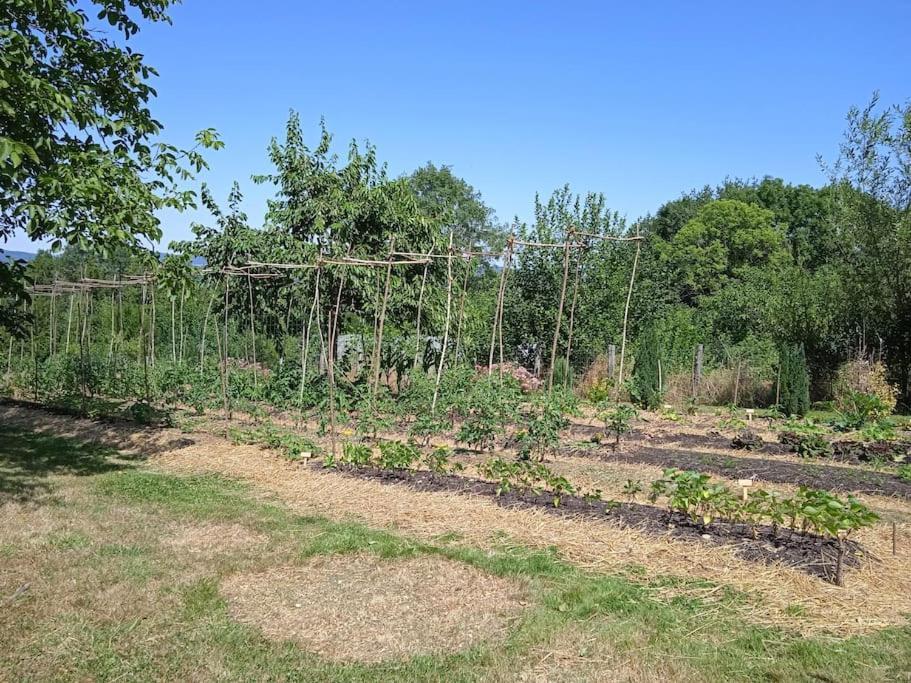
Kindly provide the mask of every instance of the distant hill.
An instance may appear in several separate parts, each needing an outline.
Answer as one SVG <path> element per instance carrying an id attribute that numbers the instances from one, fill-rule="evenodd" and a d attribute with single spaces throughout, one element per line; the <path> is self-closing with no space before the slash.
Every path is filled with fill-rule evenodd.
<path id="1" fill-rule="evenodd" d="M 0 258 L 11 260 L 24 260 L 28 262 L 32 261 L 37 255 L 36 253 L 13 250 L 8 250 L 0 249 Z M 198 267 L 204 267 L 206 263 L 205 259 L 201 257 L 194 257 L 191 264 Z M 162 253 L 158 255 L 162 258 L 167 255 Z"/>
<path id="2" fill-rule="evenodd" d="M 8 260 L 21 260 L 30 261 L 34 259 L 36 255 L 35 253 L 12 250 L 8 250 L 0 249 L 0 258 L 4 258 Z"/>

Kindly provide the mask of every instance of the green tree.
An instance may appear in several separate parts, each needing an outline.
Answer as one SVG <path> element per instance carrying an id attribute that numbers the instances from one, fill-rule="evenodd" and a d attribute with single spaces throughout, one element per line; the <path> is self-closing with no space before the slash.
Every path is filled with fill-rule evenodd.
<path id="1" fill-rule="evenodd" d="M 880 346 L 889 367 L 891 380 L 898 384 L 903 404 L 911 405 L 911 143 L 911 101 L 902 106 L 880 107 L 877 94 L 864 109 L 852 108 L 847 115 L 847 126 L 837 162 L 827 169 L 833 186 L 840 253 L 839 269 L 843 285 L 847 328 L 854 333 L 854 352 L 864 352 Z"/>
<path id="2" fill-rule="evenodd" d="M 217 148 L 222 145 L 211 128 L 198 133 L 195 148 L 186 151 L 159 140 L 162 127 L 147 106 L 156 94 L 149 81 L 157 72 L 125 44 L 140 31 L 140 22 L 167 22 L 171 0 L 98 0 L 78 4 L 71 0 L 46 0 L 42 2 L 7 1 L 0 6 L 0 243 L 20 231 L 35 241 L 50 238 L 54 249 L 70 244 L 103 252 L 120 245 L 139 246 L 143 240 L 156 241 L 161 235 L 156 211 L 166 208 L 181 210 L 194 204 L 194 194 L 183 185 L 206 166 L 199 147 Z M 14 322 L 9 311 L 26 299 L 22 267 L 0 258 L 0 294 L 8 304 L 0 317 L 0 325 Z M 123 37 L 119 43 L 104 28 L 105 23 Z M 89 23 L 88 9 L 97 11 L 98 23 Z"/>
<path id="3" fill-rule="evenodd" d="M 685 301 L 694 302 L 696 297 L 716 293 L 730 281 L 741 277 L 746 269 L 753 267 L 774 267 L 783 262 L 787 255 L 783 234 L 775 225 L 773 212 L 740 201 L 722 199 L 704 205 L 674 236 L 665 248 L 665 258 L 675 268 L 681 288 L 681 296 Z"/>
<path id="4" fill-rule="evenodd" d="M 442 227 L 441 239 L 448 239 L 448 230 L 453 229 L 456 244 L 467 248 L 472 245 L 495 248 L 503 243 L 503 230 L 497 225 L 494 211 L 484 203 L 480 193 L 464 180 L 453 173 L 451 167 L 446 165 L 437 166 L 430 162 L 408 175 L 407 180 L 416 198 L 418 207 L 423 214 L 435 220 Z"/>
<path id="5" fill-rule="evenodd" d="M 809 396 L 809 379 L 804 351 L 801 345 L 783 345 L 779 351 L 780 374 L 779 395 L 779 402 L 786 414 L 802 416 L 809 410 L 810 401 Z"/>

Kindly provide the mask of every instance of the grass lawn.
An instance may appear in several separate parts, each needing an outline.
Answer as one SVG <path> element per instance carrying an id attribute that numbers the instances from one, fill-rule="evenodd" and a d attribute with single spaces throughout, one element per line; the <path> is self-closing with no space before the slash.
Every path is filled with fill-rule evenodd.
<path id="1" fill-rule="evenodd" d="M 722 586 L 671 579 L 637 580 L 635 566 L 622 575 L 590 574 L 561 560 L 555 553 L 533 552 L 504 538 L 496 551 L 475 549 L 449 534 L 429 543 L 360 524 L 301 516 L 239 482 L 215 476 L 174 476 L 100 446 L 0 427 L 0 680 L 440 680 L 670 680 L 877 681 L 908 680 L 911 670 L 911 626 L 845 639 L 809 638 L 745 622 L 739 609 L 746 597 Z M 241 577 L 340 563 L 347 557 L 363 558 L 381 570 L 418 558 L 444 559 L 520 587 L 526 597 L 498 635 L 456 652 L 425 653 L 383 662 L 338 661 L 310 653 L 295 640 L 263 635 L 265 630 L 237 618 L 225 586 Z M 327 623 L 317 627 L 331 638 L 341 624 Z M 377 595 L 389 600 L 388 586 L 376 585 Z M 270 631 L 281 632 L 281 623 L 272 621 Z M 294 605 L 306 615 L 309 605 Z"/>

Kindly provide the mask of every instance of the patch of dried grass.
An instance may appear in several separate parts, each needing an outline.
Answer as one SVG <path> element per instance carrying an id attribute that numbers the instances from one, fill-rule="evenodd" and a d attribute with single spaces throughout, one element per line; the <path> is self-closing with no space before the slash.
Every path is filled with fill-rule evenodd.
<path id="1" fill-rule="evenodd" d="M 521 611 L 525 591 L 519 584 L 440 557 L 425 556 L 403 560 L 384 560 L 372 555 L 316 557 L 303 566 L 271 569 L 253 574 L 235 574 L 221 583 L 233 618 L 259 628 L 269 639 L 297 641 L 306 649 L 332 660 L 371 662 L 405 659 L 415 655 L 460 651 L 501 637 L 510 619 Z"/>
<path id="2" fill-rule="evenodd" d="M 264 544 L 268 539 L 267 535 L 255 532 L 242 524 L 209 522 L 210 523 L 184 524 L 176 527 L 167 538 L 163 540 L 163 544 L 173 549 L 196 555 L 203 555 L 207 556 L 230 553 L 248 549 L 255 546 Z"/>
<path id="3" fill-rule="evenodd" d="M 737 558 L 732 548 L 681 541 L 595 520 L 558 517 L 543 510 L 503 508 L 490 499 L 450 493 L 429 493 L 304 467 L 273 456 L 257 446 L 232 446 L 220 437 L 194 433 L 194 444 L 175 452 L 162 451 L 153 458 L 156 465 L 173 472 L 194 473 L 216 472 L 245 480 L 278 497 L 296 511 L 342 520 L 354 519 L 376 527 L 389 528 L 426 540 L 455 532 L 466 543 L 483 548 L 496 548 L 504 534 L 518 543 L 537 549 L 557 548 L 565 559 L 583 568 L 603 572 L 620 572 L 632 565 L 643 567 L 647 576 L 676 576 L 702 579 L 731 586 L 755 599 L 743 607 L 745 619 L 785 626 L 804 633 L 830 632 L 843 637 L 905 622 L 911 606 L 911 530 L 899 523 L 899 554 L 891 556 L 891 525 L 882 524 L 857 534 L 857 540 L 878 558 L 847 574 L 845 588 L 839 588 L 791 568 L 780 566 L 762 566 Z M 95 423 L 70 418 L 54 427 L 55 416 L 39 422 L 48 432 L 60 428 L 77 437 L 83 427 L 93 434 Z M 133 444 L 141 450 L 148 436 L 139 437 L 127 426 L 120 426 L 112 444 Z M 17 418 L 9 408 L 0 408 L 0 417 L 8 422 Z M 28 418 L 33 425 L 43 413 L 30 410 Z M 161 440 L 173 438 L 174 430 L 162 430 Z M 793 605 L 802 605 L 806 614 L 794 615 Z"/>

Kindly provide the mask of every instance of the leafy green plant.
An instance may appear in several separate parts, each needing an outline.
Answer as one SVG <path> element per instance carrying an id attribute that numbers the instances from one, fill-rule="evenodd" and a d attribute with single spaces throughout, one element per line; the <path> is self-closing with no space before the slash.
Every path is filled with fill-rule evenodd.
<path id="1" fill-rule="evenodd" d="M 428 446 L 433 437 L 444 433 L 451 428 L 451 423 L 446 418 L 439 416 L 435 416 L 428 412 L 418 415 L 414 422 L 409 429 L 409 435 L 416 438 L 422 446 Z"/>
<path id="2" fill-rule="evenodd" d="M 519 453 L 521 458 L 541 460 L 554 452 L 559 444 L 560 432 L 568 426 L 569 422 L 564 415 L 563 406 L 556 401 L 546 400 L 541 405 L 538 410 L 528 418 L 526 431 L 522 435 L 519 441 Z"/>
<path id="3" fill-rule="evenodd" d="M 846 399 L 847 409 L 839 412 L 832 423 L 834 429 L 838 431 L 850 431 L 859 430 L 887 416 L 890 411 L 888 407 L 878 395 L 859 392 L 851 392 Z"/>
<path id="4" fill-rule="evenodd" d="M 687 516 L 693 524 L 700 523 L 705 527 L 714 519 L 735 507 L 736 499 L 724 485 L 710 483 L 711 476 L 694 471 L 682 471 L 672 468 L 664 470 L 662 478 L 653 482 L 649 498 L 653 503 L 661 496 L 666 496 L 669 512 L 680 512 Z"/>
<path id="5" fill-rule="evenodd" d="M 911 483 L 911 464 L 903 464 L 898 467 L 896 471 L 896 476 L 903 481 Z"/>
<path id="6" fill-rule="evenodd" d="M 419 451 L 415 446 L 399 441 L 384 441 L 379 443 L 380 456 L 378 465 L 383 469 L 400 470 L 411 469 L 414 464 L 419 461 L 421 455 Z"/>
<path id="7" fill-rule="evenodd" d="M 558 507 L 564 496 L 575 494 L 575 488 L 565 477 L 554 472 L 541 463 L 537 463 L 525 460 L 521 460 L 514 462 L 508 462 L 495 457 L 479 466 L 479 471 L 483 476 L 495 480 L 497 484 L 496 493 L 500 495 L 514 490 L 520 496 L 524 495 L 529 491 L 539 493 L 544 490 L 548 491 L 551 496 L 554 507 Z"/>
<path id="8" fill-rule="evenodd" d="M 630 502 L 632 502 L 636 500 L 637 495 L 643 491 L 642 481 L 638 480 L 628 479 L 627 480 L 623 488 L 623 492 L 627 497 Z"/>
<path id="9" fill-rule="evenodd" d="M 850 494 L 845 501 L 826 491 L 805 488 L 801 487 L 798 492 L 799 512 L 803 519 L 803 525 L 812 528 L 818 535 L 836 540 L 838 548 L 834 581 L 839 586 L 843 585 L 843 562 L 849 536 L 858 529 L 871 525 L 880 518 Z"/>
<path id="10" fill-rule="evenodd" d="M 717 427 L 721 430 L 740 430 L 746 428 L 746 423 L 740 416 L 739 410 L 734 406 L 730 406 L 727 410 L 727 415 L 720 420 Z"/>
<path id="11" fill-rule="evenodd" d="M 879 420 L 877 422 L 865 425 L 860 431 L 860 436 L 863 441 L 871 442 L 890 441 L 896 440 L 898 436 L 894 427 L 888 420 Z"/>
<path id="12" fill-rule="evenodd" d="M 801 457 L 810 458 L 827 458 L 833 456 L 833 448 L 831 443 L 823 436 L 819 434 L 811 434 L 803 436 L 799 436 L 793 444 L 794 451 Z"/>
<path id="13" fill-rule="evenodd" d="M 451 449 L 444 447 L 439 447 L 428 453 L 423 456 L 422 462 L 433 475 L 440 476 L 449 474 L 463 470 L 463 464 L 451 461 Z"/>
<path id="14" fill-rule="evenodd" d="M 757 434 L 750 430 L 745 429 L 737 433 L 732 440 L 732 447 L 736 449 L 752 451 L 760 450 L 763 445 L 763 439 Z"/>
<path id="15" fill-rule="evenodd" d="M 495 444 L 497 435 L 502 432 L 502 425 L 490 411 L 484 410 L 479 410 L 470 414 L 462 423 L 456 435 L 456 440 L 476 450 L 483 451 L 491 450 Z"/>
<path id="16" fill-rule="evenodd" d="M 631 421 L 639 414 L 632 406 L 625 404 L 618 404 L 612 410 L 607 410 L 601 414 L 600 418 L 604 425 L 606 433 L 613 436 L 614 440 L 614 447 L 618 449 L 622 436 L 632 431 Z"/>
<path id="17" fill-rule="evenodd" d="M 347 465 L 357 468 L 369 466 L 372 462 L 373 456 L 373 452 L 368 444 L 347 442 L 343 444 L 343 450 L 340 462 Z"/>

